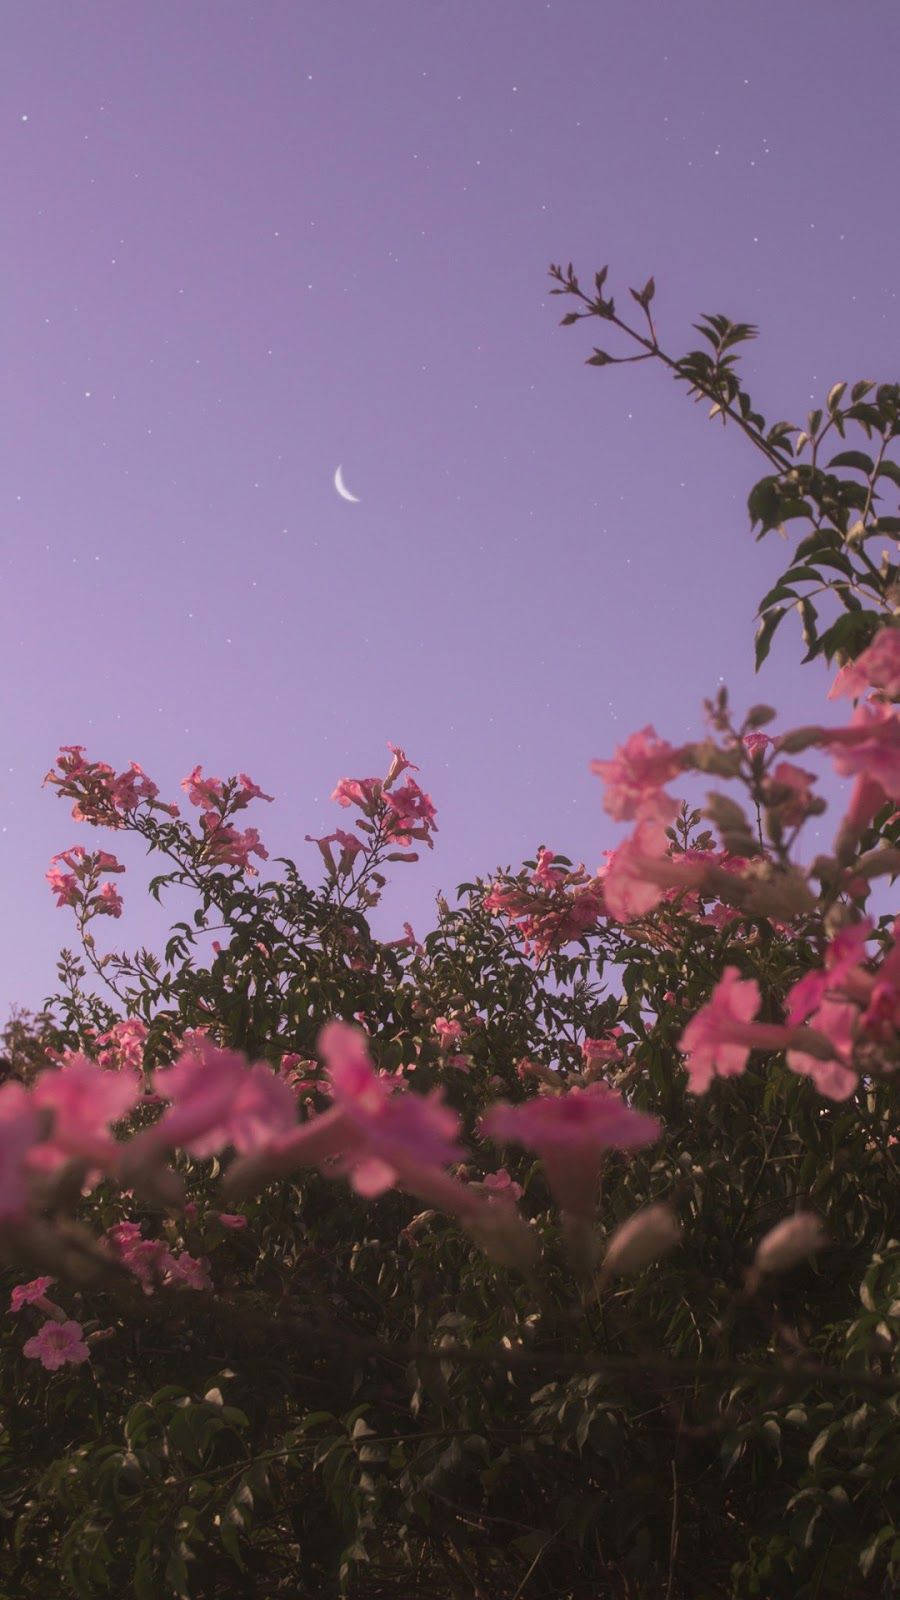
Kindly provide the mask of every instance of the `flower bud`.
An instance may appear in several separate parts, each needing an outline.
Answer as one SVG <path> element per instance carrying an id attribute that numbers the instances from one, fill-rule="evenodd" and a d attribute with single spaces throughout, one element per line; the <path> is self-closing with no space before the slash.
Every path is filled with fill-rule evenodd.
<path id="1" fill-rule="evenodd" d="M 800 1212 L 785 1219 L 768 1232 L 758 1245 L 754 1265 L 762 1272 L 777 1272 L 787 1270 L 826 1244 L 826 1235 L 820 1219 L 812 1213 Z"/>
<path id="2" fill-rule="evenodd" d="M 681 1226 L 668 1205 L 658 1204 L 641 1209 L 615 1230 L 608 1244 L 603 1263 L 603 1275 L 631 1274 L 638 1271 L 678 1243 L 681 1236 Z"/>

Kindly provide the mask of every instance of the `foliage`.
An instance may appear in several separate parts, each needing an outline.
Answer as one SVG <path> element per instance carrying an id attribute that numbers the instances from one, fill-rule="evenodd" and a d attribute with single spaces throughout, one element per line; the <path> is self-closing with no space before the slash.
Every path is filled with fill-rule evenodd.
<path id="1" fill-rule="evenodd" d="M 58 988 L 39 1019 L 14 1018 L 3 1038 L 9 1119 L 41 1113 L 29 1138 L 67 1140 L 59 1084 L 76 1055 L 171 1099 L 169 1111 L 136 1093 L 113 1146 L 93 1144 L 27 1176 L 27 1207 L 1 1220 L 5 1291 L 37 1272 L 20 1308 L 0 1318 L 0 1594 L 157 1597 L 314 1596 L 588 1600 L 597 1595 L 695 1600 L 886 1596 L 900 1575 L 897 1348 L 900 1335 L 896 1082 L 899 976 L 891 921 L 864 920 L 871 882 L 897 872 L 890 653 L 897 569 L 870 561 L 867 542 L 892 530 L 881 508 L 897 421 L 896 389 L 836 391 L 799 444 L 786 423 L 768 427 L 738 382 L 733 351 L 753 330 L 712 316 L 700 325 L 713 353 L 665 357 L 652 324 L 653 280 L 637 294 L 650 334 L 621 323 L 599 273 L 592 301 L 569 269 L 555 278 L 585 309 L 619 327 L 746 432 L 774 469 L 750 497 L 756 523 L 809 523 L 782 588 L 761 604 L 765 647 L 784 599 L 802 612 L 809 648 L 854 667 L 874 696 L 848 730 L 817 728 L 769 737 L 766 706 L 736 721 L 723 692 L 707 708 L 710 738 L 676 752 L 646 729 L 598 770 L 610 815 L 637 827 L 594 876 L 544 847 L 519 870 L 465 884 L 423 940 L 378 941 L 366 920 L 392 865 L 431 843 L 435 813 L 397 750 L 385 779 L 341 780 L 334 798 L 356 809 L 356 829 L 317 841 L 326 872 L 312 888 L 291 860 L 259 879 L 265 846 L 236 816 L 262 793 L 249 779 L 184 779 L 196 829 L 135 765 L 122 775 L 70 748 L 47 777 L 89 825 L 139 834 L 160 864 L 152 894 L 191 890 L 197 909 L 174 923 L 165 953 L 99 954 L 94 927 L 123 909 L 109 852 L 64 851 L 47 876 L 60 904 L 74 911 L 82 948 L 61 955 Z M 296 1096 L 300 1133 L 159 1143 L 157 1131 L 183 1109 L 165 1069 L 180 1057 L 261 1084 L 221 1052 L 240 1051 Z M 658 1119 L 658 1138 L 604 1153 L 600 1191 L 572 1204 L 585 1146 L 574 1142 L 562 1173 L 547 1148 L 496 1145 L 490 1118 L 561 1101 Z M 465 1153 L 449 1173 L 373 1143 L 385 1087 L 421 1117 L 459 1117 Z M 379 1077 L 349 1033 L 337 1037 L 376 1108 L 358 1112 L 338 1177 L 331 1156 L 304 1158 L 302 1140 L 346 1107 L 336 1050 L 321 1030 L 333 1018 L 363 1022 Z M 855 786 L 831 852 L 800 866 L 802 827 L 823 810 L 808 775 L 781 759 L 810 749 L 828 752 Z M 91 1359 L 48 1370 L 24 1348 L 42 1316 L 81 1327 Z M 816 465 L 823 435 L 853 423 L 877 438 L 876 456 Z M 701 810 L 671 803 L 664 786 L 683 771 L 705 772 L 717 786 Z M 806 1241 L 767 1271 L 758 1244 L 794 1217 Z M 826 593 L 843 614 L 818 633 L 810 596 Z M 828 1240 L 816 1251 L 812 1218 L 820 1217 Z"/>

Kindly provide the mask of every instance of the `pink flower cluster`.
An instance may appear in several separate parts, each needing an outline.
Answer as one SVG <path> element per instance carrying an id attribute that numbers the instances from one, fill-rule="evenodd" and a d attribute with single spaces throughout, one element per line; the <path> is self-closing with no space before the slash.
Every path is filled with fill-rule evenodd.
<path id="1" fill-rule="evenodd" d="M 433 849 L 433 833 L 437 831 L 436 810 L 431 799 L 412 777 L 395 789 L 396 779 L 405 771 L 418 769 L 408 759 L 402 750 L 389 743 L 393 758 L 386 778 L 341 778 L 330 797 L 343 807 L 357 806 L 367 821 L 367 831 L 377 830 L 385 841 L 405 848 L 415 840 L 423 842 Z M 321 845 L 339 838 L 344 851 L 350 848 L 340 835 L 330 835 L 324 841 L 314 840 Z"/>
<path id="2" fill-rule="evenodd" d="M 119 775 L 105 762 L 89 762 L 84 759 L 84 745 L 61 746 L 55 767 L 46 776 L 44 782 L 57 788 L 60 794 L 74 800 L 72 815 L 75 819 L 117 828 L 143 804 L 174 817 L 178 815 L 177 807 L 157 801 L 158 787 L 135 761 Z"/>
<path id="3" fill-rule="evenodd" d="M 28 1359 L 38 1359 L 46 1370 L 55 1371 L 67 1364 L 80 1364 L 89 1359 L 90 1353 L 84 1338 L 84 1331 L 80 1323 L 67 1319 L 65 1314 L 46 1294 L 55 1282 L 55 1278 L 44 1276 L 16 1286 L 11 1291 L 9 1312 L 16 1315 L 27 1306 L 35 1306 L 47 1319 L 36 1333 L 24 1343 L 23 1352 Z"/>
<path id="4" fill-rule="evenodd" d="M 204 840 L 203 859 L 213 866 L 230 866 L 254 876 L 258 870 L 250 862 L 251 854 L 266 860 L 269 854 L 254 826 L 240 831 L 227 820 L 237 811 L 243 809 L 254 799 L 273 800 L 246 774 L 242 773 L 235 779 L 226 781 L 216 777 L 203 777 L 201 766 L 197 765 L 181 782 L 190 802 L 201 810 L 200 824 Z"/>
<path id="5" fill-rule="evenodd" d="M 131 1271 L 141 1285 L 145 1294 L 152 1294 L 156 1287 L 189 1288 L 195 1290 L 209 1290 L 212 1286 L 208 1259 L 195 1258 L 185 1251 L 174 1253 L 163 1240 L 144 1239 L 140 1225 L 129 1221 L 124 1221 L 108 1229 L 105 1239 L 114 1258 Z"/>
<path id="6" fill-rule="evenodd" d="M 111 854 L 103 850 L 89 853 L 79 844 L 53 856 L 46 878 L 51 890 L 56 896 L 57 908 L 68 905 L 80 908 L 84 921 L 99 913 L 119 917 L 123 908 L 121 896 L 113 884 L 108 882 L 100 885 L 100 873 L 122 873 L 126 868 Z"/>
<path id="7" fill-rule="evenodd" d="M 894 944 L 874 974 L 862 965 L 872 923 L 864 922 L 848 926 L 833 939 L 826 950 L 824 967 L 807 974 L 791 987 L 786 998 L 787 1025 L 755 1022 L 761 1003 L 759 985 L 753 979 L 742 979 L 737 968 L 727 966 L 708 1003 L 694 1016 L 681 1035 L 680 1047 L 685 1056 L 692 1093 L 705 1093 L 715 1075 L 724 1077 L 743 1073 L 751 1049 L 786 1050 L 787 1065 L 796 1073 L 810 1077 L 822 1095 L 837 1101 L 847 1099 L 857 1088 L 859 1072 L 854 1063 L 854 1050 L 870 1041 L 895 1050 L 900 1036 L 900 918 L 894 927 Z"/>
<path id="8" fill-rule="evenodd" d="M 539 963 L 549 954 L 580 938 L 597 924 L 604 913 L 604 899 L 599 876 L 589 877 L 583 866 L 570 870 L 550 865 L 554 858 L 552 852 L 543 849 L 539 852 L 537 865 L 528 882 L 514 880 L 494 882 L 483 898 L 484 909 L 492 914 L 502 914 L 515 926 L 523 942 L 523 949 Z"/>

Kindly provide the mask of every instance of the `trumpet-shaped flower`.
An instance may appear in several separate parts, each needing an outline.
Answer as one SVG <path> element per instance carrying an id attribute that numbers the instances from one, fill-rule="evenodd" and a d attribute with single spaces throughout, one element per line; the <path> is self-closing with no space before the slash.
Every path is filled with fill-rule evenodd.
<path id="1" fill-rule="evenodd" d="M 46 1370 L 55 1371 L 67 1364 L 81 1364 L 89 1359 L 90 1353 L 84 1339 L 84 1331 L 80 1323 L 70 1320 L 61 1322 L 50 1320 L 42 1325 L 38 1332 L 23 1345 L 23 1352 L 26 1357 L 39 1360 Z"/>
<path id="2" fill-rule="evenodd" d="M 575 1214 L 589 1215 L 592 1211 L 599 1175 L 606 1150 L 638 1147 L 652 1142 L 660 1135 L 659 1121 L 629 1107 L 617 1093 L 599 1084 L 585 1089 L 572 1088 L 564 1094 L 539 1096 L 517 1106 L 501 1102 L 490 1108 L 481 1121 L 481 1132 L 499 1143 L 517 1143 L 536 1150 L 542 1158 L 550 1186 L 562 1210 Z"/>
<path id="3" fill-rule="evenodd" d="M 681 752 L 657 736 L 653 727 L 649 725 L 630 736 L 623 746 L 618 747 L 610 761 L 596 760 L 591 763 L 591 771 L 605 782 L 604 808 L 610 816 L 617 820 L 652 818 L 664 822 L 670 821 L 678 812 L 677 802 L 663 790 L 665 786 L 682 768 Z"/>

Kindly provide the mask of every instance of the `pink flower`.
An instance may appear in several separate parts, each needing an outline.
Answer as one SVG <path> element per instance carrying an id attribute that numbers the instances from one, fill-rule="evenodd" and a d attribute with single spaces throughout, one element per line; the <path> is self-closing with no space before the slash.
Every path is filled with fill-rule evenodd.
<path id="1" fill-rule="evenodd" d="M 604 1038 L 594 1038 L 586 1037 L 581 1046 L 585 1065 L 589 1067 L 607 1065 L 621 1060 L 623 1054 L 618 1038 L 623 1031 L 621 1027 L 615 1027 Z"/>
<path id="2" fill-rule="evenodd" d="M 555 854 L 552 850 L 542 847 L 538 851 L 536 866 L 532 874 L 532 881 L 543 888 L 551 890 L 557 889 L 565 883 L 566 871 L 564 867 L 557 867 L 553 865 Z"/>
<path id="3" fill-rule="evenodd" d="M 31 1359 L 38 1359 L 46 1370 L 55 1371 L 67 1364 L 79 1364 L 89 1359 L 90 1352 L 83 1338 L 83 1328 L 77 1321 L 69 1320 L 64 1322 L 46 1321 L 37 1333 L 24 1344 L 23 1353 Z"/>
<path id="4" fill-rule="evenodd" d="M 231 1231 L 240 1231 L 247 1227 L 247 1218 L 240 1214 L 236 1214 L 219 1212 L 214 1214 L 221 1226 Z"/>
<path id="5" fill-rule="evenodd" d="M 177 1256 L 169 1255 L 166 1265 L 166 1274 L 165 1281 L 167 1285 L 196 1290 L 210 1290 L 212 1285 L 207 1258 L 196 1259 L 184 1251 Z"/>
<path id="6" fill-rule="evenodd" d="M 94 909 L 99 913 L 110 915 L 117 918 L 121 916 L 123 908 L 123 902 L 121 896 L 115 886 L 111 883 L 105 883 L 93 902 Z"/>
<path id="7" fill-rule="evenodd" d="M 268 802 L 272 802 L 274 797 L 266 793 L 251 779 L 244 773 L 239 773 L 239 785 L 231 800 L 232 809 L 241 809 L 247 806 L 253 799 L 260 798 Z"/>
<path id="8" fill-rule="evenodd" d="M 101 849 L 93 853 L 92 859 L 96 870 L 117 873 L 123 873 L 126 869 L 113 854 Z"/>
<path id="9" fill-rule="evenodd" d="M 858 776 L 871 780 L 881 788 L 886 796 L 896 800 L 900 799 L 900 716 L 889 704 L 864 702 L 855 708 L 849 727 L 835 730 L 822 730 L 821 743 L 830 748 L 835 768 L 842 776 Z"/>
<path id="10" fill-rule="evenodd" d="M 37 1078 L 31 1095 L 35 1106 L 53 1111 L 52 1131 L 45 1145 L 38 1147 L 38 1152 L 52 1165 L 71 1158 L 82 1160 L 106 1169 L 116 1166 L 120 1146 L 109 1136 L 109 1128 L 133 1109 L 140 1096 L 140 1086 L 134 1077 L 109 1072 L 83 1055 L 75 1054 L 62 1068 L 43 1071 Z"/>
<path id="11" fill-rule="evenodd" d="M 813 810 L 820 808 L 821 803 L 811 790 L 811 786 L 816 780 L 816 776 L 788 762 L 781 761 L 771 770 L 765 782 L 765 797 L 767 806 L 777 810 L 779 819 L 788 826 L 800 825 Z"/>
<path id="12" fill-rule="evenodd" d="M 171 1067 L 154 1073 L 154 1088 L 173 1103 L 160 1122 L 133 1141 L 134 1147 L 145 1141 L 148 1149 L 180 1147 L 203 1160 L 231 1144 L 242 1153 L 257 1150 L 296 1127 L 296 1102 L 289 1085 L 263 1062 L 251 1068 L 244 1056 L 218 1049 L 207 1039 L 198 1036 Z"/>
<path id="13" fill-rule="evenodd" d="M 842 988 L 842 984 L 865 958 L 867 941 L 872 931 L 872 923 L 868 918 L 840 930 L 826 948 L 824 968 L 809 972 L 791 987 L 786 998 L 786 1013 L 789 1024 L 795 1025 L 804 1021 L 820 1004 L 827 992 Z"/>
<path id="14" fill-rule="evenodd" d="M 338 828 L 330 834 L 320 837 L 305 835 L 306 841 L 316 843 L 329 870 L 333 873 L 338 872 L 343 875 L 349 871 L 358 853 L 365 848 L 363 841 L 356 835 Z M 340 844 L 341 852 L 339 865 L 336 867 L 333 854 L 330 847 L 335 843 Z"/>
<path id="15" fill-rule="evenodd" d="M 623 746 L 618 747 L 611 761 L 592 761 L 590 770 L 606 783 L 604 807 L 610 816 L 617 820 L 652 818 L 666 823 L 676 815 L 678 807 L 673 798 L 663 792 L 663 788 L 682 768 L 682 753 L 657 736 L 652 726 L 648 726 L 631 735 Z"/>
<path id="16" fill-rule="evenodd" d="M 756 1015 L 760 1005 L 759 985 L 753 980 L 742 980 L 737 968 L 728 966 L 725 970 L 709 1001 L 693 1018 L 682 1033 L 678 1048 L 685 1054 L 691 1093 L 704 1093 L 708 1088 L 714 1075 L 725 1077 L 743 1073 L 753 1042 L 753 1033 L 747 1026 Z"/>
<path id="17" fill-rule="evenodd" d="M 840 669 L 828 693 L 828 699 L 834 699 L 846 696 L 856 700 L 870 688 L 878 690 L 889 699 L 900 698 L 900 628 L 889 625 L 880 631 L 858 658 Z"/>
<path id="18" fill-rule="evenodd" d="M 430 797 L 419 786 L 414 779 L 410 779 L 402 786 L 384 795 L 391 833 L 399 844 L 406 845 L 414 838 L 420 838 L 432 848 L 431 832 L 437 830 L 436 811 Z"/>
<path id="19" fill-rule="evenodd" d="M 108 1229 L 106 1236 L 115 1257 L 136 1276 L 146 1295 L 152 1294 L 154 1284 L 161 1283 L 172 1259 L 166 1241 L 143 1239 L 138 1223 L 122 1222 Z"/>
<path id="20" fill-rule="evenodd" d="M 400 774 L 407 770 L 419 771 L 417 766 L 409 761 L 402 749 L 388 742 L 387 747 L 391 752 L 393 759 L 383 787 L 389 788 Z"/>
<path id="21" fill-rule="evenodd" d="M 602 1085 L 594 1085 L 584 1090 L 574 1088 L 561 1095 L 543 1095 L 516 1106 L 500 1102 L 491 1107 L 481 1121 L 481 1132 L 500 1143 L 513 1142 L 537 1150 L 544 1162 L 548 1181 L 560 1207 L 569 1213 L 590 1215 L 604 1154 L 609 1148 L 632 1148 L 653 1142 L 660 1135 L 659 1121 L 632 1109 L 618 1094 Z"/>
<path id="22" fill-rule="evenodd" d="M 98 1064 L 107 1069 L 141 1072 L 143 1067 L 143 1053 L 148 1030 L 140 1018 L 125 1018 L 114 1024 L 112 1028 L 96 1039 L 98 1050 L 97 1058 Z"/>
<path id="23" fill-rule="evenodd" d="M 856 1090 L 858 1079 L 852 1067 L 854 1037 L 858 1014 L 856 1007 L 849 1003 L 825 999 L 810 1020 L 813 1029 L 830 1041 L 835 1051 L 832 1059 L 824 1061 L 799 1049 L 787 1050 L 787 1064 L 794 1072 L 811 1078 L 821 1094 L 838 1102 L 847 1099 Z"/>
<path id="24" fill-rule="evenodd" d="M 667 889 L 686 890 L 702 884 L 707 863 L 670 856 L 664 827 L 656 817 L 648 816 L 639 822 L 635 832 L 613 852 L 602 879 L 604 900 L 610 915 L 619 922 L 629 922 L 647 914 L 661 902 Z"/>
<path id="25" fill-rule="evenodd" d="M 224 781 L 216 777 L 202 778 L 202 766 L 196 765 L 189 775 L 181 781 L 181 786 L 185 791 L 191 804 L 202 808 L 206 811 L 216 811 L 220 805 L 224 791 Z"/>
<path id="26" fill-rule="evenodd" d="M 76 905 L 80 897 L 79 883 L 74 874 L 62 872 L 60 868 L 51 865 L 45 876 L 52 893 L 56 895 L 57 908 L 61 908 L 67 905 Z"/>
<path id="27" fill-rule="evenodd" d="M 11 1292 L 9 1312 L 18 1313 L 25 1305 L 38 1303 L 45 1298 L 46 1292 L 56 1281 L 53 1277 L 45 1276 L 14 1287 Z"/>
<path id="28" fill-rule="evenodd" d="M 494 1173 L 486 1175 L 482 1180 L 482 1187 L 489 1192 L 495 1198 L 516 1201 L 521 1198 L 523 1191 L 522 1186 L 513 1180 L 507 1170 L 501 1167 Z"/>
<path id="29" fill-rule="evenodd" d="M 463 1034 L 463 1026 L 459 1020 L 437 1017 L 434 1023 L 434 1031 L 438 1036 L 441 1050 L 447 1050 L 460 1041 Z"/>
<path id="30" fill-rule="evenodd" d="M 345 808 L 355 803 L 368 815 L 372 815 L 376 801 L 381 797 L 382 787 L 381 781 L 373 778 L 361 779 L 341 778 L 332 793 L 331 798 Z"/>
<path id="31" fill-rule="evenodd" d="M 753 731 L 743 736 L 741 742 L 753 761 L 764 756 L 767 749 L 773 744 L 773 740 L 767 735 L 760 731 Z"/>
<path id="32" fill-rule="evenodd" d="M 402 1179 L 422 1193 L 421 1184 L 429 1171 L 460 1160 L 464 1153 L 455 1141 L 459 1130 L 459 1117 L 444 1105 L 439 1090 L 426 1097 L 392 1090 L 384 1077 L 376 1073 L 369 1056 L 364 1033 L 343 1023 L 333 1021 L 322 1030 L 318 1046 L 326 1065 L 335 1103 L 347 1120 L 351 1148 L 340 1158 L 340 1170 L 349 1170 L 353 1187 L 366 1196 L 377 1195 Z"/>
<path id="33" fill-rule="evenodd" d="M 268 850 L 262 845 L 257 828 L 249 827 L 242 832 L 225 823 L 217 812 L 207 810 L 203 812 L 200 821 L 206 835 L 205 854 L 208 860 L 217 865 L 234 866 L 255 876 L 257 869 L 250 864 L 249 855 L 254 854 L 263 859 L 268 859 Z"/>

